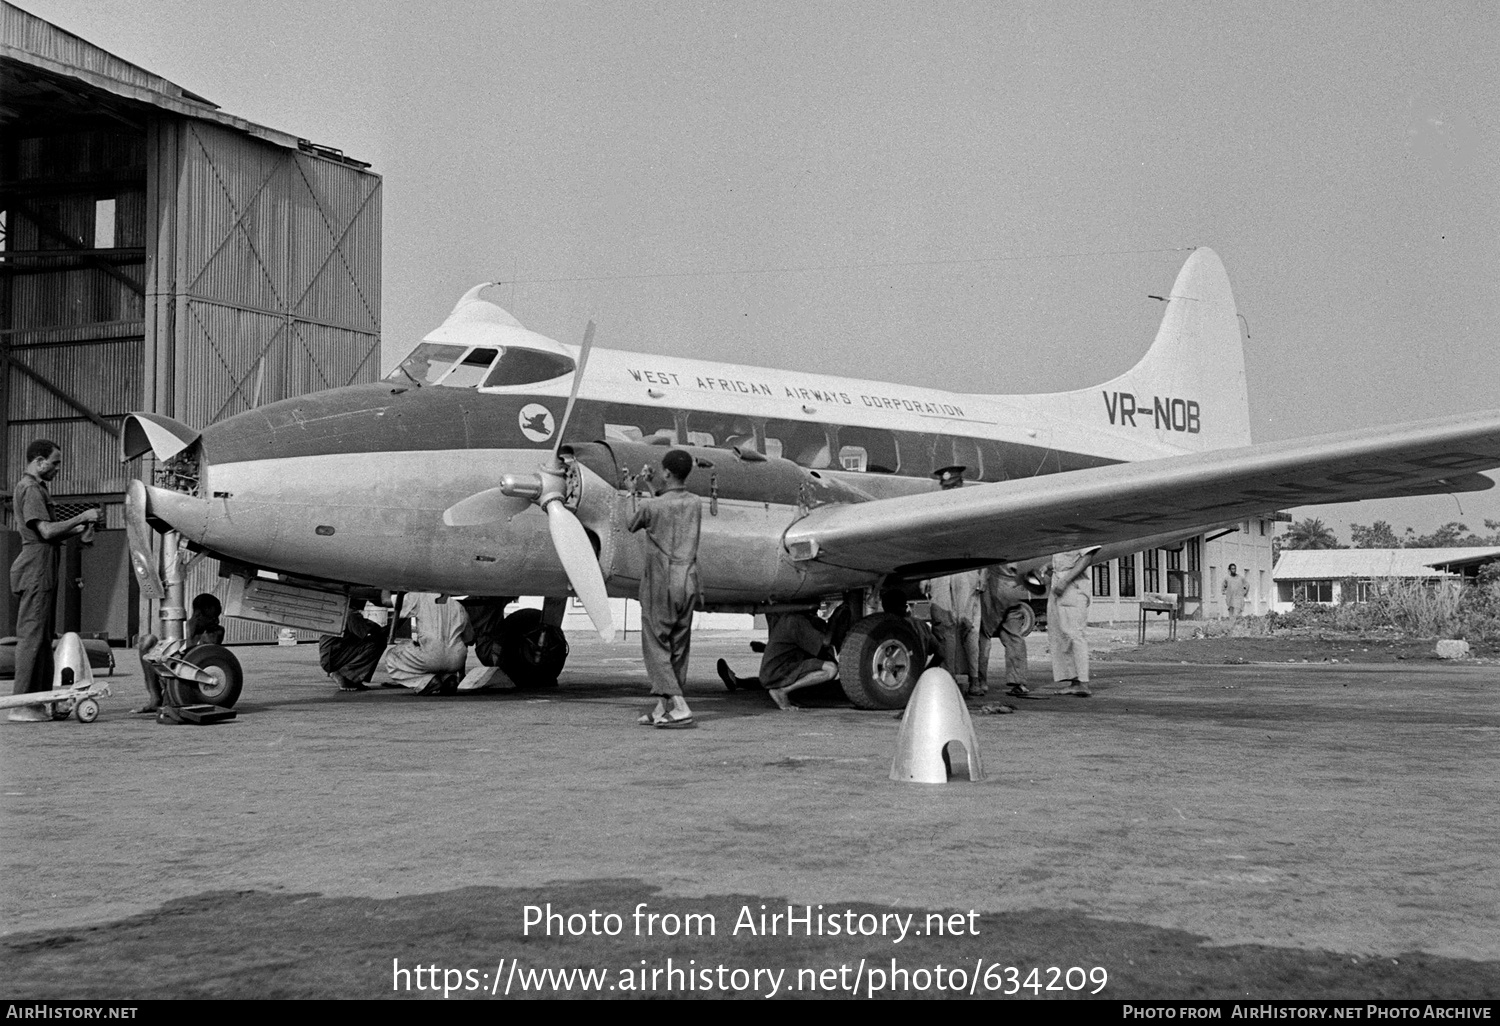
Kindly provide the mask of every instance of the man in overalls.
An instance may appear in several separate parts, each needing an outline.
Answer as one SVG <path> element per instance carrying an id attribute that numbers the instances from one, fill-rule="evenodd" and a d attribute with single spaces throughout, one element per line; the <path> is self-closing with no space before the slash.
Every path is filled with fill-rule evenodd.
<path id="1" fill-rule="evenodd" d="M 681 692 L 687 678 L 691 622 L 699 588 L 697 560 L 701 527 L 701 505 L 698 497 L 686 489 L 685 481 L 693 469 L 693 457 L 683 450 L 671 450 L 663 458 L 664 485 L 655 498 L 644 500 L 629 525 L 630 530 L 646 532 L 646 559 L 639 592 L 642 620 L 642 649 L 656 707 L 637 721 L 644 725 L 670 729 L 694 726 L 693 716 Z"/>
<path id="2" fill-rule="evenodd" d="M 57 579 L 60 551 L 68 538 L 82 533 L 101 519 L 101 511 L 94 507 L 66 520 L 58 520 L 47 484 L 56 478 L 64 462 L 60 447 L 53 441 L 41 439 L 31 442 L 26 451 L 27 466 L 13 493 L 14 524 L 21 537 L 21 551 L 11 566 L 11 590 L 17 596 L 15 674 L 12 694 L 51 691 L 54 670 L 53 655 Z M 51 720 L 50 711 L 40 706 L 23 706 L 10 711 L 9 720 L 23 722 Z"/>

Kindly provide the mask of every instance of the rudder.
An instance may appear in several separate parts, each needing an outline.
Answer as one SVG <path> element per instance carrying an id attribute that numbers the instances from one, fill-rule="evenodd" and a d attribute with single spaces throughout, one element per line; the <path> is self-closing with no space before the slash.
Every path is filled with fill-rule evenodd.
<path id="1" fill-rule="evenodd" d="M 1116 436 L 1166 452 L 1192 452 L 1243 446 L 1251 443 L 1247 384 L 1239 319 L 1224 265 L 1211 249 L 1199 248 L 1186 260 L 1168 296 L 1167 309 L 1151 347 L 1134 367 L 1110 381 L 1082 390 L 1045 397 L 1054 414 Z"/>

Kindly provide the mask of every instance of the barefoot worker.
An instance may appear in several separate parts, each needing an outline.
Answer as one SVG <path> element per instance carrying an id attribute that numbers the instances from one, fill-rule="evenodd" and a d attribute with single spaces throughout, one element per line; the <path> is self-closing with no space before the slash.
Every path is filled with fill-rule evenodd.
<path id="1" fill-rule="evenodd" d="M 673 449 L 662 456 L 663 486 L 655 498 L 644 500 L 629 525 L 631 532 L 644 531 L 646 541 L 645 562 L 639 593 L 642 621 L 642 650 L 653 694 L 658 698 L 654 709 L 638 719 L 642 725 L 671 729 L 694 726 L 694 719 L 681 691 L 687 679 L 691 623 L 699 588 L 697 558 L 701 528 L 701 504 L 699 498 L 688 490 L 685 483 L 693 468 L 693 459 L 687 452 Z"/>
<path id="2" fill-rule="evenodd" d="M 831 630 L 831 625 L 822 620 L 814 609 L 783 614 L 770 629 L 758 679 L 777 706 L 784 711 L 796 710 L 788 698 L 790 693 L 803 688 L 837 679 L 838 665 L 828 658 Z"/>

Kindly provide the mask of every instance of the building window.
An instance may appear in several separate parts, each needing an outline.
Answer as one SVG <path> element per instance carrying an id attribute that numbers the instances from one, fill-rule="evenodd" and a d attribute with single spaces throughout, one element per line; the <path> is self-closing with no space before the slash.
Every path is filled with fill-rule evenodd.
<path id="1" fill-rule="evenodd" d="M 1099 563 L 1092 566 L 1092 595 L 1096 597 L 1108 597 L 1111 593 L 1111 575 L 1109 562 Z"/>
<path id="2" fill-rule="evenodd" d="M 1154 548 L 1146 550 L 1142 553 L 1144 566 L 1144 590 L 1148 593 L 1161 593 L 1160 566 L 1160 550 Z"/>
<path id="3" fill-rule="evenodd" d="M 1331 603 L 1333 599 L 1333 580 L 1310 580 L 1306 581 L 1294 582 L 1292 590 L 1292 598 L 1295 602 Z"/>
<path id="4" fill-rule="evenodd" d="M 96 211 L 94 231 L 94 249 L 115 249 L 116 239 L 116 200 L 112 198 L 96 200 Z"/>
<path id="5" fill-rule="evenodd" d="M 1136 579 L 1136 556 L 1132 554 L 1119 559 L 1119 596 L 1123 598 L 1132 598 L 1137 596 Z"/>
<path id="6" fill-rule="evenodd" d="M 1201 539 L 1194 538 L 1187 541 L 1185 545 L 1185 550 L 1187 554 L 1187 570 L 1184 580 L 1184 590 L 1186 598 L 1196 600 L 1201 598 Z"/>

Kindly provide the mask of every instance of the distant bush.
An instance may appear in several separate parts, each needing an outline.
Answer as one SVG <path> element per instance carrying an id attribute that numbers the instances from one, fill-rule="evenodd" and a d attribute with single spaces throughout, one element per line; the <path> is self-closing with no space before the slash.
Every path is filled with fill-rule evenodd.
<path id="1" fill-rule="evenodd" d="M 1486 645 L 1500 644 L 1500 563 L 1485 567 L 1478 583 L 1461 586 L 1431 586 L 1412 581 L 1397 581 L 1364 603 L 1348 603 L 1332 606 L 1300 602 L 1288 613 L 1271 613 L 1267 618 L 1271 630 L 1297 628 L 1352 632 L 1390 630 L 1415 638 L 1458 638 Z M 1352 594 L 1352 587 L 1342 590 Z"/>
<path id="2" fill-rule="evenodd" d="M 1339 628 L 1335 622 L 1339 607 L 1322 605 L 1317 603 L 1299 602 L 1288 612 L 1273 612 L 1267 615 L 1266 620 L 1271 631 L 1286 629 L 1313 628 L 1332 630 Z"/>

